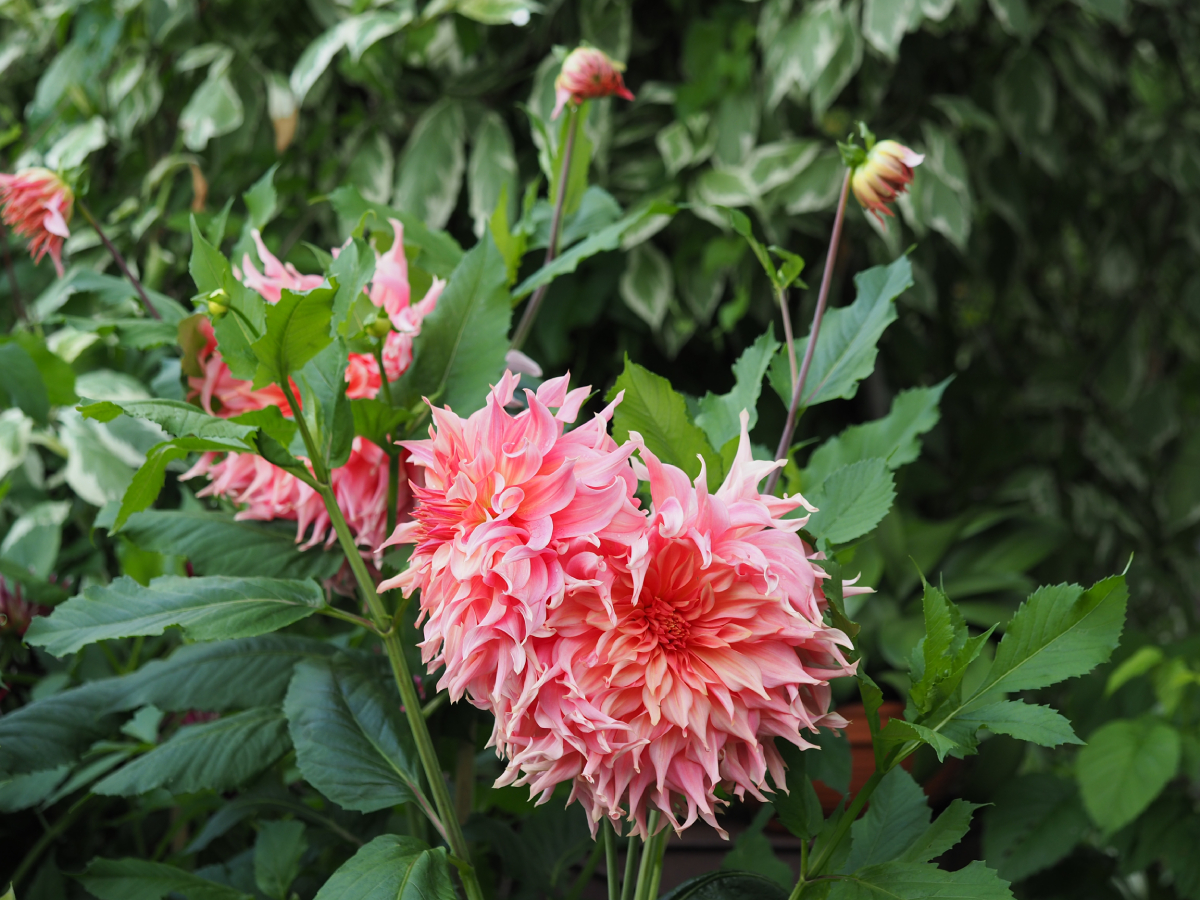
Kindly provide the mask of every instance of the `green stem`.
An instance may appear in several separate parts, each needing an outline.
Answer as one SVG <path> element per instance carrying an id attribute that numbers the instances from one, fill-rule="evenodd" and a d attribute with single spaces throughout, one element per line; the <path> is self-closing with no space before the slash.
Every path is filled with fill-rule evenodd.
<path id="1" fill-rule="evenodd" d="M 483 900 L 483 894 L 470 860 L 468 845 L 455 813 L 455 809 L 425 720 L 413 678 L 405 657 L 399 635 L 377 591 L 330 486 L 326 466 L 320 457 L 307 425 L 295 402 L 295 398 L 286 377 L 279 384 L 290 403 L 316 475 L 317 488 L 322 497 L 339 542 L 355 577 L 376 629 L 381 635 L 422 765 L 429 783 L 439 819 L 453 855 L 469 864 L 459 871 L 468 900 Z"/>
<path id="2" fill-rule="evenodd" d="M 72 824 L 87 803 L 95 795 L 87 793 L 73 804 L 51 827 L 47 829 L 35 844 L 28 852 L 12 875 L 10 883 L 14 889 L 21 881 L 47 848 Z"/>
<path id="3" fill-rule="evenodd" d="M 579 900 L 584 890 L 593 877 L 598 866 L 602 848 L 601 842 L 597 842 L 592 852 L 568 894 L 565 900 Z"/>
<path id="4" fill-rule="evenodd" d="M 610 900 L 619 900 L 618 866 L 615 831 L 611 823 L 606 819 L 603 824 L 604 834 L 604 846 L 606 858 L 607 893 Z"/>
<path id="5" fill-rule="evenodd" d="M 639 868 L 636 887 L 633 900 L 650 900 L 650 887 L 654 879 L 654 870 L 662 865 L 658 850 L 659 834 L 655 833 L 660 817 L 659 810 L 652 810 L 648 818 L 647 829 L 649 836 L 646 840 Z"/>
<path id="6" fill-rule="evenodd" d="M 631 833 L 628 840 L 626 865 L 622 885 L 620 900 L 633 900 L 633 891 L 635 884 L 635 872 L 637 868 L 640 845 L 636 834 Z"/>
<path id="7" fill-rule="evenodd" d="M 318 610 L 318 613 L 354 624 L 367 630 L 377 632 L 373 623 L 365 618 L 349 613 L 332 606 L 326 605 Z"/>
<path id="8" fill-rule="evenodd" d="M 543 266 L 550 264 L 556 257 L 558 240 L 561 228 L 564 205 L 579 118 L 579 107 L 571 102 L 567 107 L 569 118 L 567 136 L 557 188 L 546 255 Z M 536 289 L 527 304 L 512 340 L 511 349 L 520 350 L 528 336 L 549 286 L 548 282 Z"/>
<path id="9" fill-rule="evenodd" d="M 92 213 L 80 198 L 76 197 L 76 206 L 85 219 L 94 229 L 120 269 L 135 289 L 148 313 L 155 319 L 161 319 L 161 315 L 150 301 L 141 283 L 132 273 L 122 255 L 112 243 Z"/>
<path id="10" fill-rule="evenodd" d="M 807 878 L 824 874 L 823 869 L 829 862 L 834 852 L 847 833 L 874 791 L 885 775 L 887 771 L 877 769 L 856 796 L 844 813 L 830 839 L 814 860 L 808 872 L 803 873 L 802 881 Z M 803 887 L 798 884 L 793 897 L 799 897 Z"/>

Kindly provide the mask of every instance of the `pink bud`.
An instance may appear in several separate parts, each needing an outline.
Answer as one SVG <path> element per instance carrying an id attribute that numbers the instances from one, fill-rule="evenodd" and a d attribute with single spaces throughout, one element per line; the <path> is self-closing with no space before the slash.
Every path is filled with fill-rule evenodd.
<path id="1" fill-rule="evenodd" d="M 584 46 L 576 48 L 566 57 L 555 83 L 556 91 L 556 106 L 551 118 L 556 118 L 569 100 L 577 102 L 614 95 L 632 101 L 635 96 L 625 87 L 621 73 L 624 69 L 623 65 L 613 60 L 599 49 Z"/>
<path id="2" fill-rule="evenodd" d="M 923 161 L 925 155 L 917 153 L 895 141 L 886 140 L 875 143 L 866 154 L 866 159 L 856 167 L 851 179 L 851 186 L 856 197 L 865 210 L 875 215 L 882 224 L 884 215 L 893 216 L 887 205 L 906 191 L 913 178 L 913 169 Z"/>

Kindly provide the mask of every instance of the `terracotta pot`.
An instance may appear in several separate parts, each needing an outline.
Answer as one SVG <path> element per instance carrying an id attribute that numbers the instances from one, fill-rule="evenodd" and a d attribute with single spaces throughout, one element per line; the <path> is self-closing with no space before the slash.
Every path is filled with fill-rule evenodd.
<path id="1" fill-rule="evenodd" d="M 837 708 L 839 713 L 850 722 L 844 732 L 851 745 L 852 764 L 850 783 L 850 797 L 854 796 L 867 782 L 875 770 L 874 754 L 863 704 L 851 704 Z M 946 793 L 961 761 L 950 757 L 924 782 L 923 789 L 933 802 L 937 805 Z M 819 781 L 813 781 L 814 787 L 826 815 L 834 810 L 843 796 Z M 898 701 L 887 701 L 880 707 L 879 714 L 881 727 L 886 725 L 890 718 L 903 716 L 904 704 Z M 914 758 L 910 756 L 900 763 L 903 769 L 911 772 Z"/>

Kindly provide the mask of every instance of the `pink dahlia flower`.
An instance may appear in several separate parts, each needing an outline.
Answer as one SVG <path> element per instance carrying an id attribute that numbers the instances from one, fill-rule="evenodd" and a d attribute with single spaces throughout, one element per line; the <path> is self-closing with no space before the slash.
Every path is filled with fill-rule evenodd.
<path id="1" fill-rule="evenodd" d="M 616 96 L 632 101 L 635 97 L 625 86 L 622 75 L 623 65 L 607 56 L 603 51 L 593 47 L 578 47 L 564 59 L 560 73 L 555 82 L 556 94 L 556 105 L 551 118 L 556 118 L 568 101 L 581 102 L 588 99 Z"/>
<path id="2" fill-rule="evenodd" d="M 719 490 L 709 495 L 703 470 L 693 484 L 680 469 L 662 463 L 642 445 L 653 500 L 652 513 L 631 544 L 595 548 L 576 542 L 561 552 L 566 584 L 564 595 L 525 649 L 536 662 L 517 701 L 498 707 L 494 740 L 509 766 L 497 784 L 527 785 L 545 801 L 559 782 L 573 781 L 572 796 L 586 807 L 594 830 L 601 817 L 629 819 L 644 837 L 651 807 L 679 831 L 701 818 L 717 829 L 715 787 L 765 800 L 768 771 L 777 785 L 784 782 L 784 764 L 773 743 L 778 738 L 809 749 L 803 732 L 847 724 L 830 710 L 829 679 L 854 672 L 840 648 L 852 646 L 845 634 L 823 623 L 820 558 L 795 534 L 808 518 L 784 519 L 785 514 L 807 503 L 799 496 L 781 499 L 759 493 L 757 485 L 778 463 L 753 461 L 744 418 L 737 460 Z"/>
<path id="3" fill-rule="evenodd" d="M 62 250 L 64 241 L 69 235 L 68 223 L 72 215 L 74 196 L 70 187 L 55 173 L 43 168 L 30 168 L 13 175 L 0 173 L 0 202 L 3 221 L 18 235 L 30 241 L 29 251 L 36 264 L 48 253 L 54 264 L 59 277 L 63 277 Z"/>
<path id="4" fill-rule="evenodd" d="M 434 409 L 430 439 L 405 443 L 412 464 L 423 470 L 423 486 L 412 487 L 417 502 L 412 521 L 399 526 L 387 544 L 415 543 L 407 571 L 381 584 L 381 589 L 401 588 L 407 597 L 419 588 L 422 616 L 426 616 L 422 654 L 431 671 L 445 665 L 438 689 L 447 689 L 455 701 L 464 695 L 481 708 L 512 702 L 521 689 L 520 676 L 526 668 L 529 637 L 543 632 L 549 612 L 563 601 L 568 582 L 562 554 L 577 543 L 591 548 L 605 542 L 624 547 L 636 539 L 643 517 L 633 496 L 637 484 L 628 460 L 634 446 L 618 447 L 605 431 L 616 402 L 585 424 L 565 434 L 563 426 L 574 421 L 590 389 L 567 390 L 568 376 L 548 380 L 534 393 L 526 390 L 528 408 L 513 416 L 507 410 L 519 379 L 507 371 L 488 397 L 485 407 L 464 420 L 449 410 Z"/>
<path id="5" fill-rule="evenodd" d="M 188 376 L 188 400 L 197 402 L 208 414 L 227 418 L 271 406 L 279 406 L 284 416 L 291 416 L 291 409 L 283 392 L 278 386 L 273 384 L 257 390 L 252 389 L 251 382 L 235 378 L 220 354 L 211 322 L 207 318 L 199 320 L 198 327 L 207 341 L 195 360 L 203 373 L 199 376 Z M 293 381 L 293 394 L 298 397 Z"/>
<path id="6" fill-rule="evenodd" d="M 884 216 L 894 215 L 887 205 L 906 192 L 914 176 L 913 169 L 924 161 L 924 156 L 895 141 L 885 140 L 875 143 L 866 153 L 865 160 L 856 167 L 851 178 L 851 188 L 864 210 L 875 215 L 881 224 Z"/>
<path id="7" fill-rule="evenodd" d="M 314 274 L 301 274 L 291 263 L 283 263 L 268 250 L 258 229 L 253 229 L 251 233 L 263 266 L 263 272 L 259 272 L 248 253 L 244 254 L 242 264 L 244 273 L 234 269 L 235 274 L 245 285 L 258 293 L 270 303 L 277 303 L 281 298 L 282 290 L 307 291 L 321 286 L 325 280 L 324 275 Z"/>

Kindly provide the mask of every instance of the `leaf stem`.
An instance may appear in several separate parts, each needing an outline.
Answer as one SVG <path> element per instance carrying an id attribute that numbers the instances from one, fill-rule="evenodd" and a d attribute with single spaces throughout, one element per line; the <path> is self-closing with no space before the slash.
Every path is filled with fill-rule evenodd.
<path id="1" fill-rule="evenodd" d="M 562 218 L 579 118 L 579 107 L 572 102 L 568 107 L 569 122 L 566 141 L 558 183 L 546 255 L 543 266 L 547 265 L 553 261 L 557 254 L 557 246 L 562 222 Z M 512 340 L 511 349 L 520 350 L 528 336 L 534 320 L 549 288 L 548 283 L 537 288 L 527 303 L 521 319 Z"/>
<path id="2" fill-rule="evenodd" d="M 794 383 L 786 423 L 775 456 L 778 461 L 787 458 L 796 424 L 802 393 L 810 367 L 826 307 L 843 224 L 850 183 L 850 170 L 846 170 L 836 212 L 816 307 L 803 361 Z M 780 469 L 775 469 L 768 478 L 766 493 L 773 494 L 780 475 Z"/>
<path id="3" fill-rule="evenodd" d="M 94 795 L 90 792 L 85 794 L 74 804 L 51 826 L 47 829 L 25 856 L 11 877 L 10 884 L 14 889 L 37 861 L 45 850 L 72 824 L 87 803 Z"/>
<path id="4" fill-rule="evenodd" d="M 822 870 L 829 862 L 834 852 L 887 772 L 878 768 L 868 780 L 845 811 L 829 841 L 813 861 L 809 870 L 803 877 L 823 875 Z M 803 889 L 793 893 L 798 898 Z"/>
<path id="5" fill-rule="evenodd" d="M 122 255 L 113 244 L 106 234 L 93 214 L 83 201 L 77 197 L 75 202 L 78 209 L 85 219 L 94 229 L 120 269 L 136 290 L 147 312 L 155 319 L 161 319 L 161 315 L 150 301 L 142 284 L 132 273 Z"/>
<path id="6" fill-rule="evenodd" d="M 789 302 L 786 289 L 780 289 L 777 294 L 777 299 L 781 312 L 786 345 L 788 351 L 791 382 L 794 386 L 797 380 L 797 363 L 794 338 L 789 307 Z"/>
<path id="7" fill-rule="evenodd" d="M 317 489 L 321 495 L 340 544 L 355 577 L 376 629 L 381 635 L 406 714 L 437 811 L 434 823 L 445 835 L 452 854 L 469 864 L 459 871 L 468 900 L 483 900 L 483 894 L 474 869 L 470 865 L 469 849 L 455 810 L 422 709 L 397 630 L 391 627 L 391 619 L 377 591 L 330 486 L 327 471 L 302 415 L 297 414 L 296 419 L 316 474 Z M 298 410 L 286 375 L 280 384 L 293 410 Z"/>

